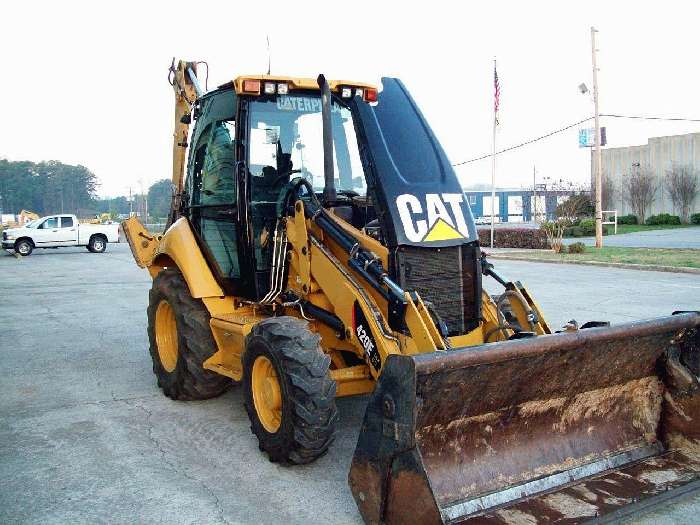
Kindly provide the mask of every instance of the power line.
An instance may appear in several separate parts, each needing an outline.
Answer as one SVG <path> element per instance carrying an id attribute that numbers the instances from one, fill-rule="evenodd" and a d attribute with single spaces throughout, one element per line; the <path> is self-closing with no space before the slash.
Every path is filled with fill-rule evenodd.
<path id="1" fill-rule="evenodd" d="M 593 119 L 593 117 L 589 117 L 569 125 L 546 134 L 496 152 L 496 155 L 500 154 L 525 146 L 536 142 L 567 130 Z M 473 162 L 487 158 L 492 157 L 492 154 L 488 154 L 476 158 L 452 164 L 452 166 L 458 166 Z"/>
<path id="2" fill-rule="evenodd" d="M 572 128 L 588 121 L 593 120 L 592 116 L 546 134 L 496 152 L 497 155 L 534 143 Z M 661 121 L 686 122 L 700 122 L 700 119 L 696 119 L 679 117 L 666 117 L 648 116 L 630 115 L 608 114 L 600 114 L 601 117 L 616 118 Z M 453 167 L 463 165 L 492 157 L 492 154 L 487 154 L 479 157 L 452 164 Z"/>
<path id="3" fill-rule="evenodd" d="M 632 119 L 649 120 L 662 121 L 670 121 L 693 122 L 700 122 L 700 119 L 696 119 L 676 117 L 667 117 L 645 116 L 636 116 L 612 114 L 600 114 L 601 117 L 619 118 Z"/>

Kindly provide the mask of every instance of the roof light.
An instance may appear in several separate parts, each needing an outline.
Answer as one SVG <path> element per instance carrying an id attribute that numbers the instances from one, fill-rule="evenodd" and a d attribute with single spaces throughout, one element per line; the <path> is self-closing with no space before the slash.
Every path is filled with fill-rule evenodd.
<path id="1" fill-rule="evenodd" d="M 377 89 L 367 88 L 365 91 L 365 101 L 370 102 L 376 102 L 377 100 Z"/>
<path id="2" fill-rule="evenodd" d="M 260 94 L 260 84 L 261 84 L 260 80 L 246 79 L 243 83 L 243 92 L 248 93 Z"/>
<path id="3" fill-rule="evenodd" d="M 341 97 L 344 98 L 351 98 L 352 94 L 352 91 L 350 87 L 342 87 L 341 92 Z"/>
<path id="4" fill-rule="evenodd" d="M 265 82 L 264 85 L 264 93 L 268 95 L 271 95 L 275 93 L 275 83 L 271 82 Z"/>
<path id="5" fill-rule="evenodd" d="M 285 83 L 281 83 L 277 84 L 277 93 L 281 95 L 286 95 L 288 92 L 288 85 Z"/>
<path id="6" fill-rule="evenodd" d="M 356 88 L 355 91 L 355 96 L 358 96 L 362 98 L 364 97 L 364 90 L 361 88 Z"/>

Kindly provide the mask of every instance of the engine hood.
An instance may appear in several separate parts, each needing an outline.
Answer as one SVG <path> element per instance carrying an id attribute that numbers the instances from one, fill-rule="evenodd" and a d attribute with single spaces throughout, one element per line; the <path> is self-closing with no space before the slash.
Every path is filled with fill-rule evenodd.
<path id="1" fill-rule="evenodd" d="M 454 246 L 477 240 L 477 235 L 473 217 L 458 179 L 445 153 L 416 104 L 401 81 L 394 78 L 382 78 L 383 88 L 375 105 L 367 104 L 356 98 L 351 105 L 364 167 L 373 197 L 378 200 L 379 217 L 389 245 L 393 246 L 406 245 L 434 247 Z"/>

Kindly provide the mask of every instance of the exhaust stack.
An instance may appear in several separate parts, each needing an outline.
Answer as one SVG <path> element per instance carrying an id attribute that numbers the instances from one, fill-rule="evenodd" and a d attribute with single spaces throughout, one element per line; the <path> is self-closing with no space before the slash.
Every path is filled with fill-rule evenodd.
<path id="1" fill-rule="evenodd" d="M 323 202 L 327 204 L 335 201 L 337 197 L 334 182 L 334 168 L 333 135 L 331 117 L 331 96 L 330 87 L 324 75 L 320 74 L 317 80 L 321 92 L 322 112 L 323 138 L 324 166 L 324 179 Z"/>

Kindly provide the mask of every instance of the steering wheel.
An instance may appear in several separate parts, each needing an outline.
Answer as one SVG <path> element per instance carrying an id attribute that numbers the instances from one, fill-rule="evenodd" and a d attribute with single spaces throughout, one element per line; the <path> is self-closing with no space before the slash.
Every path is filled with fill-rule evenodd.
<path id="1" fill-rule="evenodd" d="M 296 173 L 300 173 L 302 171 L 299 169 L 292 169 L 284 172 L 276 176 L 272 183 L 272 186 L 276 186 L 280 181 L 284 179 L 284 178 Z"/>
<path id="2" fill-rule="evenodd" d="M 299 199 L 302 186 L 305 188 L 311 202 L 318 208 L 322 208 L 322 205 L 315 192 L 311 183 L 303 177 L 296 177 L 280 190 L 277 201 L 277 216 L 280 217 L 286 214 L 290 207 L 293 207 L 294 202 Z"/>

